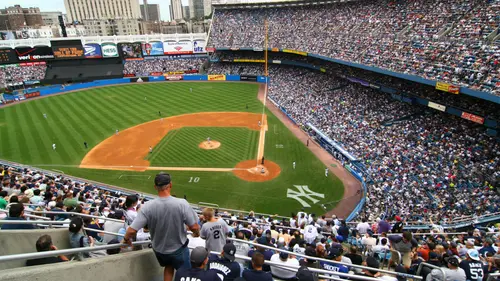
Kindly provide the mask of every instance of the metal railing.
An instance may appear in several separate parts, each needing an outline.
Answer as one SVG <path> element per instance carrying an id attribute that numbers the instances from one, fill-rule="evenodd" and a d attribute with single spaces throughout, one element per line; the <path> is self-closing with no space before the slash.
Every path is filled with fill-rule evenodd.
<path id="1" fill-rule="evenodd" d="M 109 245 L 69 249 L 43 252 L 19 254 L 4 256 L 0 256 L 0 262 L 5 261 L 9 261 L 23 259 L 39 258 L 78 253 L 88 252 L 100 250 L 115 249 L 124 246 L 128 246 L 128 244 L 115 244 Z M 315 257 L 308 256 L 304 254 L 297 253 L 280 249 L 274 247 L 243 240 L 232 238 L 228 238 L 226 239 L 235 242 L 243 243 L 293 255 L 313 260 L 344 265 L 353 268 L 365 269 L 373 271 L 420 280 L 423 277 L 390 271 L 377 268 L 351 264 Z M 53 224 L 58 225 L 67 224 L 67 222 L 59 221 L 30 221 L 0 220 L 0 224 Z M 311 268 L 308 269 L 312 272 L 334 275 L 341 277 L 348 277 L 352 279 L 353 275 L 319 269 Z M 119 236 L 124 236 L 121 234 L 88 228 L 84 227 L 85 231 L 90 231 Z M 265 261 L 270 265 L 293 268 L 298 270 L 299 266 L 285 266 L 282 264 Z M 356 279 L 372 281 L 378 280 L 375 278 L 356 276 Z M 151 241 L 142 241 L 140 242 L 133 242 L 133 245 L 151 244 Z M 238 259 L 252 260 L 248 257 L 236 255 Z M 339 280 L 334 277 L 330 278 L 332 276 L 324 276 L 328 279 Z M 212 252 L 214 254 L 219 254 L 218 252 Z"/>
<path id="2" fill-rule="evenodd" d="M 198 208 L 205 207 L 210 207 L 219 210 L 232 212 L 237 213 L 244 213 L 249 214 L 251 211 L 238 210 L 234 209 L 226 208 L 222 208 L 217 204 L 205 202 L 198 202 L 198 204 L 196 205 Z M 283 216 L 277 215 L 268 214 L 264 213 L 252 212 L 256 215 L 261 216 L 259 215 L 270 217 L 274 217 L 286 219 L 290 220 L 290 217 Z"/>
<path id="3" fill-rule="evenodd" d="M 111 245 L 107 245 L 88 247 L 84 247 L 51 251 L 37 252 L 0 256 L 0 262 L 30 259 L 36 259 L 56 256 L 67 255 L 105 250 L 121 248 L 122 247 L 129 247 L 129 244 L 113 244 Z M 310 272 L 318 273 L 320 278 L 340 281 L 345 280 L 338 277 L 345 277 L 350 279 L 370 281 L 380 281 L 379 279 L 371 277 L 362 276 L 358 276 L 346 273 L 335 272 L 314 268 L 308 268 Z M 263 263 L 271 266 L 275 266 L 296 272 L 300 266 L 285 265 L 281 263 L 278 263 L 265 260 Z M 139 246 L 152 243 L 150 241 L 132 242 L 132 246 Z M 236 254 L 235 257 L 242 260 L 251 261 L 251 258 Z M 219 255 L 219 252 L 211 251 L 210 254 Z M 189 249 L 193 249 L 195 247 L 188 247 Z"/>
<path id="4" fill-rule="evenodd" d="M 63 212 L 45 211 L 34 211 L 30 213 L 45 214 L 64 215 L 69 215 L 85 217 L 90 218 L 94 218 L 104 220 L 113 221 L 123 223 L 126 221 L 122 220 L 121 220 L 110 218 L 103 216 L 98 216 L 85 214 L 73 212 Z"/>
<path id="5" fill-rule="evenodd" d="M 497 277 L 497 279 L 500 275 L 500 273 L 492 273 L 488 274 L 488 277 L 486 281 L 493 281 L 493 278 Z"/>
<path id="6" fill-rule="evenodd" d="M 7 224 L 20 224 L 24 225 L 33 224 L 41 226 L 44 226 L 56 228 L 66 228 L 68 227 L 63 225 L 69 225 L 69 221 L 44 221 L 46 220 L 40 221 L 32 220 L 28 221 L 24 220 L 0 220 L 0 225 Z M 119 236 L 124 236 L 124 234 L 115 233 L 107 231 L 96 229 L 85 227 L 83 227 L 83 229 L 89 232 L 93 232 L 107 234 Z"/>
<path id="7" fill-rule="evenodd" d="M 107 245 L 88 247 L 84 247 L 60 250 L 39 252 L 27 253 L 10 255 L 0 256 L 0 262 L 28 259 L 33 259 L 50 257 L 62 255 L 66 255 L 104 250 L 115 249 L 123 247 L 128 247 L 128 244 L 110 244 L 112 245 Z M 151 243 L 151 241 L 141 241 L 137 242 L 132 242 L 133 246 L 145 245 Z"/>
<path id="8" fill-rule="evenodd" d="M 354 268 L 365 269 L 375 271 L 380 271 L 378 272 L 394 275 L 410 278 L 421 280 L 423 277 L 413 275 L 395 272 L 381 269 L 364 266 L 340 262 L 317 257 L 307 256 L 307 255 L 281 249 L 278 249 L 272 246 L 268 246 L 244 240 L 233 238 L 226 238 L 231 241 L 243 243 L 268 249 L 279 252 L 286 253 L 297 256 L 305 258 L 309 260 L 314 260 L 338 264 L 343 265 Z"/>
<path id="9" fill-rule="evenodd" d="M 433 269 L 437 269 L 441 271 L 443 275 L 443 279 L 441 280 L 446 280 L 446 274 L 443 268 L 438 266 L 423 262 L 421 263 L 420 263 L 417 269 L 416 275 L 420 275 L 421 271 L 423 267 L 424 266 L 429 267 Z"/>

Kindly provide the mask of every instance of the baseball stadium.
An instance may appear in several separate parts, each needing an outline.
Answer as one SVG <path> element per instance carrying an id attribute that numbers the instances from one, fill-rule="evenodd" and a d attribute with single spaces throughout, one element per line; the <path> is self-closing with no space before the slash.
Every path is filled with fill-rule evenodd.
<path id="1" fill-rule="evenodd" d="M 204 281 L 270 281 L 365 280 L 494 281 L 500 277 L 500 66 L 500 2 L 450 0 L 428 1 L 300 1 L 214 0 L 208 33 L 94 36 L 0 40 L 0 274 L 0 280 L 66 280 L 70 270 L 75 280 L 122 280 L 183 281 L 188 278 Z"/>

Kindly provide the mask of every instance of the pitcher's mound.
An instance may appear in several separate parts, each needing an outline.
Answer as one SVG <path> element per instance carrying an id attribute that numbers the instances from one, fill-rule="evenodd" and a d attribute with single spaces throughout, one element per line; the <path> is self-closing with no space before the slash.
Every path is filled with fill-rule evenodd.
<path id="1" fill-rule="evenodd" d="M 271 180 L 275 178 L 280 174 L 281 170 L 278 164 L 268 160 L 265 160 L 264 165 L 258 164 L 256 160 L 247 160 L 238 163 L 233 171 L 236 176 L 243 180 L 251 182 L 262 182 Z"/>
<path id="2" fill-rule="evenodd" d="M 210 142 L 206 141 L 204 141 L 199 144 L 199 148 L 208 150 L 215 149 L 219 148 L 221 145 L 221 143 L 217 141 L 211 140 Z"/>

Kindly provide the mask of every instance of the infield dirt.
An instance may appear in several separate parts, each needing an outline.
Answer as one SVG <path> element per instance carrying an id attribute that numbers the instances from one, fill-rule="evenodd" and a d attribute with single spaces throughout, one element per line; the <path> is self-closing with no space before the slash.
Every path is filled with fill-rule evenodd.
<path id="1" fill-rule="evenodd" d="M 101 142 L 85 155 L 80 164 L 80 168 L 144 171 L 147 170 L 150 165 L 149 161 L 145 159 L 149 152 L 149 147 L 155 147 L 169 131 L 185 127 L 241 127 L 258 131 L 262 130 L 258 122 L 262 120 L 262 114 L 242 112 L 203 112 L 201 113 L 186 114 L 165 118 L 159 119 L 137 125 L 115 134 Z M 267 116 L 264 117 L 264 125 L 267 125 Z"/>

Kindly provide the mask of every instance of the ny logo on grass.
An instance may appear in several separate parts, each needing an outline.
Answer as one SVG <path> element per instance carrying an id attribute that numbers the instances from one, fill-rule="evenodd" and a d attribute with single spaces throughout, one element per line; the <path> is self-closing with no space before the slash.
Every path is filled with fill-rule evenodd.
<path id="1" fill-rule="evenodd" d="M 304 206 L 302 207 L 312 207 L 302 198 L 305 198 L 309 200 L 314 204 L 320 201 L 312 196 L 323 198 L 324 198 L 324 194 L 318 193 L 311 191 L 307 185 L 295 185 L 293 186 L 297 188 L 297 191 L 292 189 L 287 189 L 287 196 L 288 198 L 292 198 L 296 200 Z"/>

